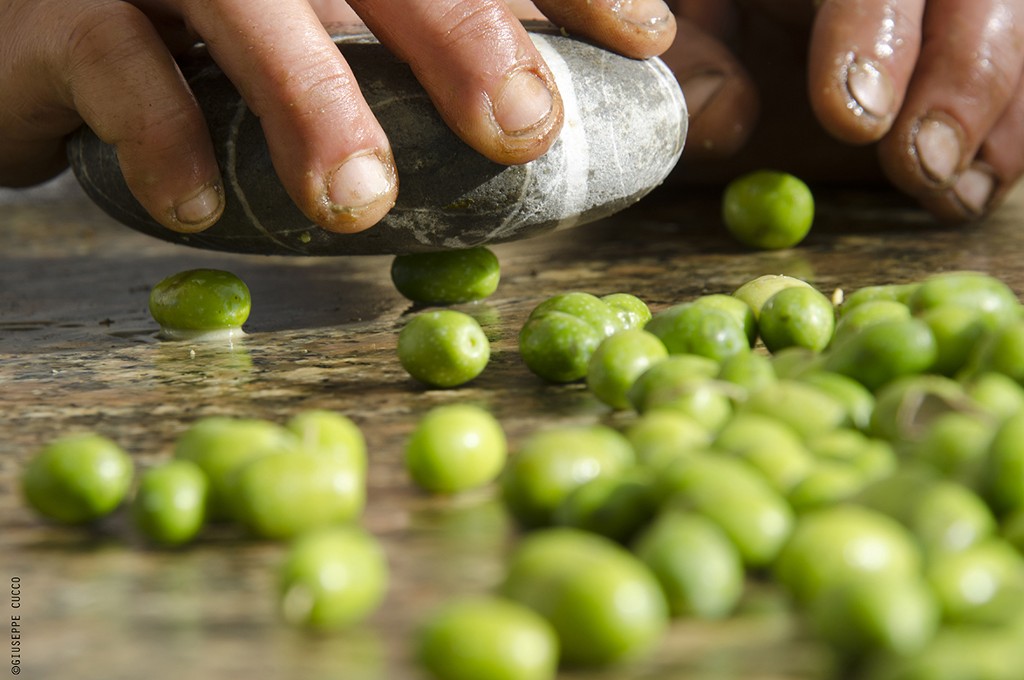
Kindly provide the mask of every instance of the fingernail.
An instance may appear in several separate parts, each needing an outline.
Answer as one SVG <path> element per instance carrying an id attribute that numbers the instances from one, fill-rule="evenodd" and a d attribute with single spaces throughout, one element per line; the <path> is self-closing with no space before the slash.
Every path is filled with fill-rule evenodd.
<path id="1" fill-rule="evenodd" d="M 494 119 L 505 134 L 510 135 L 522 134 L 540 125 L 551 113 L 553 106 L 553 96 L 546 83 L 534 73 L 526 70 L 520 70 L 513 73 L 507 81 L 494 104 Z"/>
<path id="2" fill-rule="evenodd" d="M 691 118 L 695 118 L 699 116 L 718 92 L 724 83 L 725 79 L 721 73 L 704 73 L 692 77 L 684 81 L 681 85 L 687 106 L 688 113 Z"/>
<path id="3" fill-rule="evenodd" d="M 979 217 L 986 213 L 992 195 L 996 185 L 995 177 L 988 171 L 975 167 L 970 167 L 959 176 L 953 186 L 953 190 L 958 199 L 965 207 Z"/>
<path id="4" fill-rule="evenodd" d="M 210 221 L 218 215 L 222 208 L 223 198 L 223 190 L 220 182 L 214 182 L 201 188 L 198 193 L 175 206 L 174 211 L 174 220 L 185 227 L 198 227 L 205 228 Z"/>
<path id="5" fill-rule="evenodd" d="M 920 124 L 914 144 L 921 168 L 928 177 L 940 184 L 946 184 L 951 180 L 959 165 L 961 153 L 960 146 L 960 138 L 956 131 L 950 124 L 935 118 L 924 118 Z"/>
<path id="6" fill-rule="evenodd" d="M 622 0 L 613 5 L 613 10 L 620 19 L 628 23 L 640 26 L 647 29 L 660 30 L 663 26 L 667 26 L 671 17 L 671 12 L 664 0 Z"/>
<path id="7" fill-rule="evenodd" d="M 328 196 L 333 210 L 337 212 L 357 209 L 373 204 L 382 197 L 390 193 L 394 185 L 395 173 L 393 167 L 389 167 L 374 153 L 368 153 L 350 158 L 336 169 L 330 179 Z"/>
<path id="8" fill-rule="evenodd" d="M 894 90 L 888 77 L 877 66 L 870 62 L 857 60 L 850 64 L 847 73 L 847 88 L 854 102 L 862 109 L 869 114 L 879 118 L 885 118 L 891 115 L 894 99 Z"/>

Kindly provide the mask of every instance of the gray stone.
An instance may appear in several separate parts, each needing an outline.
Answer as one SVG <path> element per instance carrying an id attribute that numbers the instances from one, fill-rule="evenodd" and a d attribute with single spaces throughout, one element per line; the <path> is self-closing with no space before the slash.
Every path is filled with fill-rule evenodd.
<path id="1" fill-rule="evenodd" d="M 132 228 L 159 238 L 202 248 L 245 253 L 308 255 L 390 254 L 458 248 L 515 240 L 590 222 L 633 204 L 666 178 L 681 154 L 687 127 L 685 102 L 672 74 L 660 60 L 633 60 L 531 25 L 531 35 L 554 74 L 564 101 L 565 124 L 557 141 L 542 158 L 521 166 L 503 166 L 489 161 L 462 142 L 444 124 L 409 69 L 368 35 L 335 37 L 355 73 L 365 97 L 390 138 L 401 182 L 396 206 L 381 223 L 359 234 L 340 235 L 317 228 L 294 206 L 275 175 L 260 125 L 223 73 L 205 57 L 181 66 L 206 116 L 225 182 L 226 208 L 220 222 L 201 234 L 183 235 L 169 231 L 150 218 L 129 192 L 120 172 L 114 150 L 85 128 L 69 142 L 69 161 L 85 191 L 110 215 Z"/>

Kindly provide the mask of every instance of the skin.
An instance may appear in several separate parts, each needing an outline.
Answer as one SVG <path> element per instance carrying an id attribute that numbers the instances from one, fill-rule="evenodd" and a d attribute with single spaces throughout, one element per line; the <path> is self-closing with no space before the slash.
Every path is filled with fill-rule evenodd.
<path id="1" fill-rule="evenodd" d="M 470 145 L 498 163 L 523 163 L 542 155 L 556 138 L 562 123 L 561 101 L 549 70 L 514 17 L 544 18 L 632 58 L 662 54 L 674 70 L 688 99 L 691 119 L 687 151 L 675 177 L 678 181 L 722 181 L 769 163 L 805 178 L 846 181 L 886 179 L 942 219 L 960 221 L 982 217 L 998 204 L 1024 171 L 1020 145 L 1024 138 L 1024 0 L 673 0 L 670 9 L 660 0 L 512 0 L 350 0 L 351 8 L 338 0 L 5 0 L 0 8 L 0 91 L 20 93 L 0 104 L 0 185 L 27 186 L 52 176 L 64 168 L 64 137 L 84 122 L 116 147 L 130 188 L 156 220 L 176 231 L 200 231 L 215 223 L 224 208 L 220 180 L 200 113 L 172 60 L 201 38 L 262 120 L 278 175 L 300 209 L 324 229 L 355 232 L 377 223 L 393 205 L 399 184 L 387 139 L 364 102 L 347 64 L 330 42 L 320 22 L 361 20 L 412 67 L 449 125 Z M 514 86 L 513 76 L 534 75 Z"/>
<path id="2" fill-rule="evenodd" d="M 0 104 L 0 185 L 25 186 L 50 178 L 65 166 L 64 139 L 83 122 L 116 147 L 128 185 L 144 207 L 163 225 L 178 232 L 198 232 L 214 224 L 224 210 L 221 180 L 200 110 L 172 60 L 201 38 L 263 124 L 276 171 L 294 202 L 312 221 L 331 231 L 356 232 L 377 223 L 394 204 L 399 182 L 387 138 L 359 92 L 358 84 L 321 22 L 362 20 L 391 50 L 409 63 L 451 128 L 480 153 L 501 164 L 525 163 L 542 155 L 556 139 L 562 124 L 562 104 L 552 74 L 508 5 L 500 0 L 351 0 L 351 9 L 340 2 L 293 0 L 3 0 L 0 11 L 0 91 L 20 93 Z M 674 37 L 674 18 L 660 0 L 626 3 L 615 0 L 543 0 L 536 3 L 557 23 L 630 56 L 645 57 L 663 52 Z"/>

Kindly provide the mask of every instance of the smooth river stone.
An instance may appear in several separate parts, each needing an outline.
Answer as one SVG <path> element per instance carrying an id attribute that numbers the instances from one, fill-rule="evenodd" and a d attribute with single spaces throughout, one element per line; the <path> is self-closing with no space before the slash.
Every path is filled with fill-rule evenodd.
<path id="1" fill-rule="evenodd" d="M 297 255 L 391 254 L 461 248 L 521 239 L 594 221 L 633 204 L 664 180 L 681 155 L 687 127 L 686 106 L 673 74 L 659 59 L 633 60 L 531 25 L 532 38 L 555 75 L 564 103 L 564 127 L 557 141 L 543 157 L 525 165 L 505 166 L 489 161 L 462 142 L 445 125 L 409 68 L 367 34 L 334 37 L 358 79 L 367 101 L 390 139 L 399 175 L 399 197 L 393 209 L 380 224 L 358 234 L 335 234 L 316 227 L 295 207 L 274 173 L 261 126 L 222 71 L 206 57 L 192 58 L 181 66 L 206 116 L 225 183 L 226 207 L 220 222 L 200 234 L 183 235 L 168 230 L 149 217 L 126 187 L 114 150 L 85 128 L 69 142 L 69 159 L 79 181 L 93 200 L 114 218 L 139 231 L 166 240 L 207 249 L 246 253 Z"/>

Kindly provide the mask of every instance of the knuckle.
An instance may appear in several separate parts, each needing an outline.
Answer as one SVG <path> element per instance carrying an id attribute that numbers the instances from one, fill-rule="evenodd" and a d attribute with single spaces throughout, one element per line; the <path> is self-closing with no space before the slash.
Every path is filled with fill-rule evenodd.
<path id="1" fill-rule="evenodd" d="M 448 46 L 486 42 L 493 40 L 507 40 L 509 32 L 508 11 L 502 3 L 491 0 L 457 0 L 448 4 L 439 15 L 437 20 L 438 42 L 443 46 Z"/>

